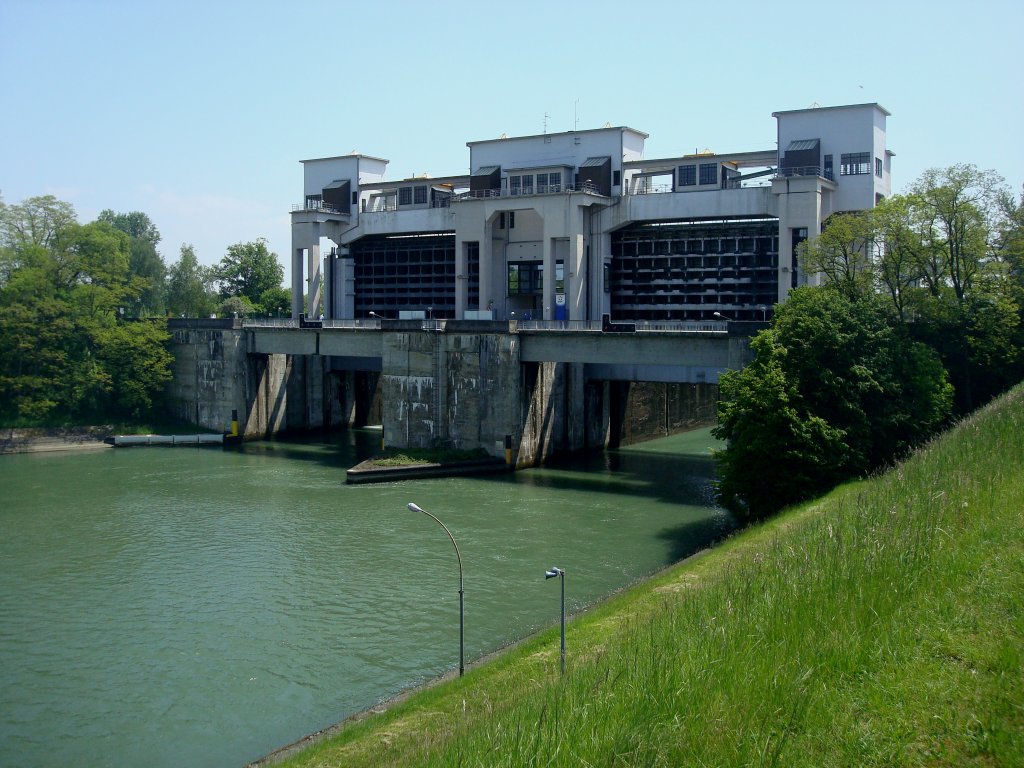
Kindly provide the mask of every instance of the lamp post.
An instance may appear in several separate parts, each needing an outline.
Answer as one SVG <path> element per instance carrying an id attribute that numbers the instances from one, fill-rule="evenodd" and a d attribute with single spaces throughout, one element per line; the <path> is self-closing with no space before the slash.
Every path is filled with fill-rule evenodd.
<path id="1" fill-rule="evenodd" d="M 545 572 L 545 580 L 553 578 L 559 578 L 561 582 L 561 604 L 560 635 L 561 673 L 565 673 L 566 650 L 565 633 L 565 570 L 557 567 L 553 567 Z"/>
<path id="2" fill-rule="evenodd" d="M 713 316 L 721 320 L 728 322 L 733 320 L 733 319 L 723 315 L 718 311 L 714 311 Z"/>
<path id="3" fill-rule="evenodd" d="M 463 568 L 460 551 L 456 542 L 450 531 L 440 519 L 420 507 L 414 503 L 408 503 L 407 506 L 409 510 L 427 515 L 440 525 L 448 535 L 451 540 L 456 552 L 459 566 L 459 640 L 460 644 L 459 659 L 459 672 L 460 678 L 464 673 L 464 589 Z"/>

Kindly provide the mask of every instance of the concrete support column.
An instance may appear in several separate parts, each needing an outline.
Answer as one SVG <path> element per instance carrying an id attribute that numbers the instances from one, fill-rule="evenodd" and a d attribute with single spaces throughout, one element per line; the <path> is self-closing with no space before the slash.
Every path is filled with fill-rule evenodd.
<path id="1" fill-rule="evenodd" d="M 319 307 L 321 300 L 322 264 L 320 253 L 319 238 L 315 245 L 307 246 L 308 284 L 307 312 L 310 318 L 316 318 L 320 313 Z"/>
<path id="2" fill-rule="evenodd" d="M 485 234 L 487 230 L 484 222 L 480 217 L 482 210 L 473 202 L 454 207 L 455 214 L 454 221 L 456 230 L 455 237 L 456 280 L 455 293 L 455 319 L 462 319 L 468 306 L 468 243 L 477 242 L 479 247 L 481 270 L 485 259 L 485 253 L 489 252 Z"/>
<path id="3" fill-rule="evenodd" d="M 292 316 L 295 320 L 303 310 L 303 296 L 306 292 L 307 283 L 305 278 L 307 274 L 306 269 L 308 264 L 308 274 L 310 282 L 316 277 L 316 288 L 319 293 L 320 287 L 319 226 L 314 223 L 292 224 Z M 309 314 L 314 314 L 312 308 Z"/>
<path id="4" fill-rule="evenodd" d="M 569 248 L 567 262 L 565 266 L 566 304 L 567 320 L 584 320 L 586 312 L 586 295 L 587 265 L 585 261 L 585 249 L 583 229 L 584 215 L 584 209 L 578 206 L 574 206 L 569 212 L 571 219 L 571 225 L 569 229 Z"/>
<path id="5" fill-rule="evenodd" d="M 485 310 L 490 302 L 494 300 L 493 277 L 494 268 L 493 259 L 493 242 L 492 237 L 493 219 L 485 223 L 483 236 L 479 244 L 479 284 L 478 288 L 479 302 L 478 310 Z"/>
<path id="6" fill-rule="evenodd" d="M 555 302 L 555 284 L 556 280 L 555 259 L 553 241 L 549 234 L 548 228 L 545 224 L 543 235 L 542 247 L 543 259 L 543 287 L 542 298 L 543 320 L 552 320 L 554 316 Z"/>

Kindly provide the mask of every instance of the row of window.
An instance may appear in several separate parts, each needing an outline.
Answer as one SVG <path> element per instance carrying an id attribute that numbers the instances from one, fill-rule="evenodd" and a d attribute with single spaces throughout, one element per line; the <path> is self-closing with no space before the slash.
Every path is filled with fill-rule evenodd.
<path id="1" fill-rule="evenodd" d="M 398 190 L 398 205 L 405 206 L 414 204 L 419 205 L 427 203 L 427 185 L 421 185 L 413 187 L 400 187 Z"/>
<path id="2" fill-rule="evenodd" d="M 534 195 L 534 183 L 536 179 L 537 192 L 541 194 L 548 192 L 557 192 L 561 191 L 563 176 L 561 172 L 553 172 L 549 173 L 525 174 L 508 175 L 508 182 L 510 195 Z"/>
<path id="3" fill-rule="evenodd" d="M 693 186 L 697 185 L 698 172 L 698 164 L 679 165 L 678 172 L 678 186 Z M 718 163 L 699 163 L 699 185 L 717 184 L 718 167 Z"/>
<path id="4" fill-rule="evenodd" d="M 519 262 L 509 264 L 507 286 L 509 296 L 532 294 L 541 294 L 543 290 L 543 262 Z M 556 273 L 555 290 L 556 294 L 564 293 L 564 262 L 558 261 L 555 268 Z"/>
<path id="5" fill-rule="evenodd" d="M 857 153 L 841 153 L 840 175 L 867 175 L 871 173 L 871 152 L 861 152 Z M 824 177 L 831 179 L 833 170 L 833 155 L 824 155 Z M 883 164 L 881 158 L 874 157 L 874 173 L 880 179 L 883 175 Z"/>

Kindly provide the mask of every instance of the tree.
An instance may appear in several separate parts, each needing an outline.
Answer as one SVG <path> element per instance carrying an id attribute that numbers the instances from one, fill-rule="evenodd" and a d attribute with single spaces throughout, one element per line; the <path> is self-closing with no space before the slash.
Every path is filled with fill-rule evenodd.
<path id="1" fill-rule="evenodd" d="M 62 242 L 62 237 L 69 225 L 77 222 L 77 216 L 71 203 L 60 201 L 51 195 L 27 198 L 18 205 L 0 205 L 0 245 L 18 251 L 32 245 L 44 247 L 52 251 L 60 249 Z"/>
<path id="2" fill-rule="evenodd" d="M 990 251 L 989 244 L 1000 223 L 1001 213 L 1000 202 L 1007 193 L 1005 181 L 994 171 L 980 171 L 973 165 L 959 164 L 943 169 L 928 169 L 911 188 L 922 214 L 920 226 L 924 241 L 932 247 L 934 253 L 941 255 L 944 274 L 958 302 L 964 302 Z"/>
<path id="3" fill-rule="evenodd" d="M 0 282 L 0 416 L 7 423 L 44 423 L 56 419 L 64 423 L 81 423 L 112 416 L 138 418 L 157 406 L 170 373 L 166 328 L 160 323 L 142 324 L 124 321 L 121 310 L 137 300 L 146 283 L 130 272 L 131 237 L 105 220 L 79 226 L 69 205 L 52 199 L 33 198 L 18 206 L 0 206 L 0 239 L 3 243 L 3 278 Z"/>
<path id="4" fill-rule="evenodd" d="M 200 265 L 192 245 L 182 244 L 179 261 L 171 266 L 168 273 L 167 309 L 172 316 L 207 317 L 213 310 L 215 305 L 213 293 L 210 286 L 212 281 L 210 271 Z"/>
<path id="5" fill-rule="evenodd" d="M 873 282 L 872 275 L 871 246 L 873 241 L 870 217 L 860 213 L 839 213 L 829 217 L 821 234 L 815 239 L 802 242 L 799 247 L 799 256 L 809 274 L 820 273 L 824 275 L 827 283 L 854 294 L 869 290 Z"/>
<path id="6" fill-rule="evenodd" d="M 256 309 L 261 313 L 270 316 L 290 316 L 291 310 L 291 290 L 281 287 L 277 287 L 268 289 L 261 294 L 259 302 Z"/>
<path id="7" fill-rule="evenodd" d="M 232 296 L 225 299 L 217 305 L 217 314 L 223 317 L 229 318 L 234 317 L 243 318 L 250 317 L 256 313 L 256 309 L 246 296 Z"/>
<path id="8" fill-rule="evenodd" d="M 933 351 L 909 338 L 876 294 L 852 295 L 842 287 L 798 288 L 776 312 L 771 329 L 758 334 L 752 343 L 756 356 L 754 362 L 742 370 L 724 375 L 720 384 L 719 424 L 713 433 L 728 444 L 719 456 L 723 500 L 757 518 L 786 505 L 817 494 L 843 480 L 869 472 L 894 460 L 935 432 L 948 418 L 952 393 L 945 372 Z"/>
<path id="9" fill-rule="evenodd" d="M 222 298 L 228 298 L 232 296 L 244 296 L 254 305 L 258 303 L 263 293 L 270 289 L 280 287 L 284 277 L 283 268 L 278 262 L 276 254 L 269 252 L 265 238 L 260 238 L 255 241 L 234 244 L 228 247 L 227 252 L 216 269 L 216 276 Z"/>
<path id="10" fill-rule="evenodd" d="M 890 298 L 895 312 L 900 321 L 907 320 L 908 298 L 925 274 L 923 265 L 926 261 L 919 227 L 915 226 L 914 213 L 919 207 L 915 198 L 911 196 L 894 196 L 884 200 L 869 213 L 872 238 L 878 246 L 874 271 L 877 288 Z"/>
<path id="11" fill-rule="evenodd" d="M 130 316 L 162 315 L 165 307 L 167 269 L 163 259 L 156 247 L 162 236 L 146 213 L 135 211 L 123 214 L 107 209 L 100 213 L 98 220 L 109 223 L 115 228 L 127 234 L 131 238 L 129 268 L 131 275 L 145 281 L 139 293 L 139 297 L 126 308 Z"/>

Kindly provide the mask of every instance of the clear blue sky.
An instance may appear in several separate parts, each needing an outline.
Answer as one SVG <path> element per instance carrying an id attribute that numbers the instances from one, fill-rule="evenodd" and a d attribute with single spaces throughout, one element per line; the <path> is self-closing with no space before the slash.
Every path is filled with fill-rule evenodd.
<path id="1" fill-rule="evenodd" d="M 391 159 L 388 178 L 467 172 L 466 141 L 543 132 L 545 112 L 549 132 L 625 124 L 649 133 L 646 157 L 673 156 L 696 148 L 730 152 L 774 147 L 774 110 L 878 101 L 892 113 L 888 126 L 896 192 L 927 168 L 965 162 L 999 170 L 1018 193 L 1024 180 L 1024 104 L 1020 31 L 1024 26 L 1024 2 L 1006 0 L 881 2 L 557 2 L 319 2 L 112 2 L 77 0 L 0 0 L 0 193 L 7 204 L 48 193 L 73 203 L 83 223 L 105 209 L 146 211 L 164 236 L 160 248 L 167 263 L 177 260 L 181 243 L 193 243 L 201 262 L 216 263 L 231 243 L 265 237 L 288 269 L 290 206 L 302 199 L 301 159 L 358 152 Z"/>

